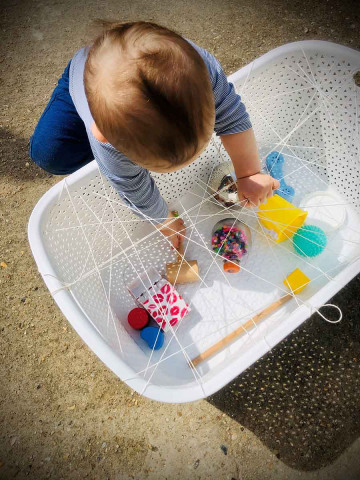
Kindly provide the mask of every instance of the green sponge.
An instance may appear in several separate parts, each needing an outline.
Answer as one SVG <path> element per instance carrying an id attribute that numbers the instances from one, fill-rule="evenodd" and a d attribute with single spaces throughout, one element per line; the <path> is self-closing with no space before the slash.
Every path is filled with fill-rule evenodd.
<path id="1" fill-rule="evenodd" d="M 299 228 L 293 237 L 293 246 L 297 253 L 303 256 L 310 257 L 314 257 L 320 254 L 324 249 L 327 243 L 326 233 L 320 228 L 316 226 L 312 225 L 306 225 Z"/>

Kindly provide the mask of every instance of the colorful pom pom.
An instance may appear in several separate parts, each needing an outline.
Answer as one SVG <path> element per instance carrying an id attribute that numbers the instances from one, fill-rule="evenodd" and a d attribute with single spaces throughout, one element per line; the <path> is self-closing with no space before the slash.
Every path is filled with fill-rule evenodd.
<path id="1" fill-rule="evenodd" d="M 320 254 L 324 249 L 327 243 L 327 238 L 325 232 L 320 228 L 314 225 L 305 225 L 297 230 L 293 237 L 293 244 L 294 248 L 299 255 L 309 257 L 314 257 Z"/>

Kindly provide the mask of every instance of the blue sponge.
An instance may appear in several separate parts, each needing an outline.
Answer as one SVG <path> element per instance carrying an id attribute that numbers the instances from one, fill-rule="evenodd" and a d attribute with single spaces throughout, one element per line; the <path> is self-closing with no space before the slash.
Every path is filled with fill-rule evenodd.
<path id="1" fill-rule="evenodd" d="M 146 341 L 150 349 L 158 350 L 163 346 L 164 340 L 164 334 L 162 330 L 159 329 L 161 328 L 151 326 L 150 327 L 146 327 L 142 330 L 140 335 L 142 339 Z"/>
<path id="2" fill-rule="evenodd" d="M 283 168 L 284 158 L 282 154 L 278 152 L 274 151 L 269 154 L 266 158 L 266 167 L 270 175 L 274 178 L 280 181 L 280 188 L 274 193 L 276 193 L 287 201 L 291 202 L 293 198 L 295 193 L 294 188 L 286 184 L 285 180 L 283 178 Z"/>
<path id="3" fill-rule="evenodd" d="M 297 230 L 293 237 L 293 245 L 297 253 L 303 256 L 310 257 L 314 257 L 320 254 L 324 249 L 327 243 L 326 233 L 320 228 L 316 226 L 312 225 L 306 225 Z"/>

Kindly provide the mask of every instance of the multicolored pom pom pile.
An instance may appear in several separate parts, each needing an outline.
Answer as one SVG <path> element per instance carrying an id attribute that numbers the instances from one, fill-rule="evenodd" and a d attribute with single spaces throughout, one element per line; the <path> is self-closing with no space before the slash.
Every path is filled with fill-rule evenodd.
<path id="1" fill-rule="evenodd" d="M 247 238 L 244 231 L 235 226 L 232 227 L 228 226 L 222 226 L 216 230 L 213 234 L 212 239 L 212 245 L 213 251 L 217 253 L 224 258 L 228 260 L 232 260 L 236 259 L 240 260 L 247 252 L 248 247 L 247 242 Z"/>

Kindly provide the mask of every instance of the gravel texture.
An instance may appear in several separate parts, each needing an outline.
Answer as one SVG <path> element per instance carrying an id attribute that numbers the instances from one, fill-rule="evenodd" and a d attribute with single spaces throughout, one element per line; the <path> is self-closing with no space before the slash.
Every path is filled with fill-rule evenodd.
<path id="1" fill-rule="evenodd" d="M 97 17 L 120 19 L 143 19 L 162 23 L 192 39 L 216 55 L 229 74 L 272 48 L 291 41 L 314 38 L 328 40 L 360 48 L 360 14 L 358 1 L 262 0 L 225 1 L 205 0 L 182 1 L 66 0 L 11 0 L 1 3 L 0 86 L 1 93 L 0 124 L 0 299 L 1 358 L 0 367 L 0 479 L 7 479 L 154 479 L 227 479 L 231 480 L 298 479 L 360 480 L 359 327 L 359 278 L 353 280 L 333 301 L 343 307 L 344 319 L 340 325 L 329 325 L 317 318 L 312 319 L 230 385 L 206 401 L 177 406 L 158 404 L 134 394 L 97 359 L 67 323 L 44 286 L 32 258 L 26 235 L 27 220 L 36 202 L 59 178 L 46 174 L 30 163 L 27 154 L 28 139 L 59 77 L 72 55 L 91 38 L 90 22 Z"/>

